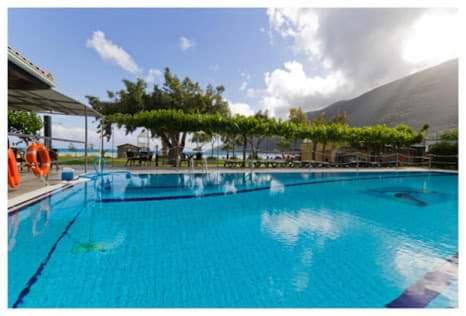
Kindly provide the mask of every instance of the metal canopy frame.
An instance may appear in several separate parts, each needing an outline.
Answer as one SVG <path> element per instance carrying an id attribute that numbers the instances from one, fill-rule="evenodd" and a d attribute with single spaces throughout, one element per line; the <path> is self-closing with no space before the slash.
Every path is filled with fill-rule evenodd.
<path id="1" fill-rule="evenodd" d="M 83 116 L 85 120 L 84 124 L 85 130 L 84 141 L 72 140 L 76 143 L 84 143 L 85 166 L 85 172 L 87 172 L 88 156 L 88 116 L 102 119 L 104 116 L 97 111 L 86 105 L 53 89 L 54 84 L 53 75 L 34 64 L 13 48 L 8 47 L 8 109 L 26 111 L 38 113 Z M 50 139 L 61 140 L 58 138 L 50 137 Z M 8 134 L 15 137 L 14 132 Z M 101 148 L 101 156 L 103 153 L 103 148 Z M 103 135 L 101 135 L 102 139 L 103 144 Z"/>
<path id="2" fill-rule="evenodd" d="M 88 116 L 101 117 L 102 115 L 93 109 L 53 89 L 40 89 L 32 90 L 10 89 L 8 91 L 8 103 L 9 109 L 52 114 L 58 114 L 80 116 Z"/>

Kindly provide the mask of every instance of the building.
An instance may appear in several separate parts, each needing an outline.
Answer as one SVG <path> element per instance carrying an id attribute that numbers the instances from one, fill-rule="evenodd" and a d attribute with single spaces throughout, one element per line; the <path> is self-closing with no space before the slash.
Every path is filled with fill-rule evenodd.
<path id="1" fill-rule="evenodd" d="M 117 146 L 117 158 L 127 158 L 126 152 L 127 153 L 128 151 L 135 152 L 139 152 L 140 148 L 140 147 L 137 146 L 132 144 L 126 143 Z"/>
<path id="2" fill-rule="evenodd" d="M 306 140 L 301 144 L 301 160 L 306 161 L 310 161 L 312 160 L 326 162 L 335 162 L 336 158 L 337 151 L 339 146 L 333 143 L 327 143 L 325 146 L 319 142 L 316 147 L 316 152 L 313 156 L 313 145 L 312 141 Z"/>
<path id="3" fill-rule="evenodd" d="M 53 148 L 52 141 L 67 142 L 81 144 L 84 146 L 85 150 L 84 154 L 85 158 L 84 171 L 87 172 L 88 124 L 88 116 L 93 117 L 100 118 L 102 115 L 90 107 L 61 93 L 55 89 L 55 82 L 52 74 L 32 62 L 12 47 L 8 47 L 8 111 L 24 111 L 44 114 L 44 136 L 32 135 L 27 135 L 11 131 L 7 132 L 9 137 L 23 137 L 42 138 L 44 145 L 49 148 Z M 56 114 L 84 117 L 84 131 L 82 139 L 75 139 L 55 138 L 52 134 L 52 116 L 50 116 Z"/>

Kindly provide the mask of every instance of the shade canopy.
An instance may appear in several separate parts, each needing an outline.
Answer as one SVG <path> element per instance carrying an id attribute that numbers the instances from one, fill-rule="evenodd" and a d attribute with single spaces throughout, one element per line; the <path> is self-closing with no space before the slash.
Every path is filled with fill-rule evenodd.
<path id="1" fill-rule="evenodd" d="M 17 51 L 8 46 L 8 108 L 11 110 L 18 110 L 54 114 L 101 117 L 102 115 L 90 107 L 59 92 L 52 88 L 55 83 L 52 75 L 47 71 L 34 64 Z"/>
<path id="2" fill-rule="evenodd" d="M 80 116 L 91 116 L 98 117 L 102 116 L 100 113 L 89 107 L 53 89 L 38 89 L 32 90 L 10 89 L 8 91 L 8 106 L 10 110 L 20 110 L 34 112 L 71 115 Z"/>

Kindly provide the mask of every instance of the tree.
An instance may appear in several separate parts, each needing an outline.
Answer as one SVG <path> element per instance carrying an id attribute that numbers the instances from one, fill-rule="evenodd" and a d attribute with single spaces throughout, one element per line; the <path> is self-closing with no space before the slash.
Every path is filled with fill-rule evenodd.
<path id="1" fill-rule="evenodd" d="M 256 135 L 252 135 L 249 140 L 249 141 L 251 148 L 251 156 L 255 159 L 257 159 L 258 155 L 258 151 L 260 147 L 260 145 L 266 137 L 266 135 L 262 134 L 261 134 L 256 131 Z M 268 120 L 269 116 L 268 112 L 267 110 L 263 111 L 260 110 L 256 113 L 255 113 L 254 117 L 259 120 Z"/>
<path id="2" fill-rule="evenodd" d="M 457 128 L 453 128 L 445 131 L 440 135 L 440 140 L 446 142 L 458 142 L 458 130 Z"/>
<path id="3" fill-rule="evenodd" d="M 223 144 L 222 149 L 227 152 L 226 153 L 226 158 L 229 159 L 229 153 L 232 152 L 234 156 L 236 146 L 240 144 L 240 140 L 238 136 L 233 134 L 228 134 L 224 133 L 221 137 L 221 140 Z"/>
<path id="4" fill-rule="evenodd" d="M 311 139 L 322 143 L 335 142 L 349 143 L 355 146 L 362 146 L 373 149 L 381 148 L 387 144 L 399 147 L 421 142 L 424 137 L 424 130 L 415 131 L 406 125 L 399 125 L 395 127 L 389 127 L 385 125 L 378 125 L 359 127 L 351 127 L 345 124 L 336 123 L 300 125 L 287 121 L 281 121 L 273 118 L 257 117 L 253 116 L 247 117 L 239 115 L 233 116 L 225 116 L 218 113 L 209 114 L 187 113 L 180 110 L 161 110 L 143 111 L 133 114 L 125 114 L 117 113 L 106 118 L 110 121 L 116 123 L 120 126 L 124 125 L 129 130 L 139 127 L 143 127 L 151 130 L 183 133 L 204 132 L 210 135 L 217 133 L 235 140 L 243 146 L 243 161 L 246 162 L 246 151 L 251 137 L 281 136 L 289 140 L 294 138 Z"/>
<path id="5" fill-rule="evenodd" d="M 219 86 L 215 87 L 209 85 L 204 89 L 196 82 L 187 77 L 182 80 L 166 68 L 164 74 L 164 82 L 162 86 L 154 85 L 150 93 L 146 92 L 147 85 L 142 79 L 138 79 L 135 83 L 124 79 L 124 88 L 117 92 L 108 92 L 109 101 L 101 101 L 97 97 L 88 96 L 89 103 L 97 110 L 105 115 L 126 114 L 135 115 L 142 112 L 157 110 L 178 110 L 185 113 L 197 113 L 201 114 L 216 113 L 226 116 L 230 115 L 227 101 L 223 98 L 224 86 Z M 187 132 L 179 128 L 175 125 L 164 128 L 150 124 L 152 128 L 149 128 L 153 137 L 157 136 L 161 138 L 163 149 L 170 159 L 176 166 L 178 163 L 179 154 L 183 152 L 186 142 Z M 111 121 L 100 121 L 99 130 L 103 129 L 104 133 L 108 138 L 111 134 Z M 131 133 L 139 126 L 135 125 L 124 124 L 127 133 Z"/>
<path id="6" fill-rule="evenodd" d="M 309 122 L 306 114 L 301 107 L 297 107 L 295 108 L 290 108 L 289 111 L 288 118 L 289 122 L 293 123 L 297 125 L 307 125 Z M 297 148 L 298 137 L 294 137 L 294 148 Z M 289 147 L 291 148 L 291 143 Z"/>
<path id="7" fill-rule="evenodd" d="M 440 136 L 440 141 L 434 144 L 430 148 L 430 152 L 432 155 L 432 165 L 436 167 L 443 168 L 458 168 L 458 128 L 448 130 L 444 131 Z"/>
<path id="8" fill-rule="evenodd" d="M 31 112 L 19 111 L 8 111 L 8 128 L 9 132 L 25 134 L 30 135 L 37 135 L 43 126 L 41 118 L 35 113 Z M 32 137 L 18 137 L 22 140 L 27 144 L 32 141 Z"/>
<path id="9" fill-rule="evenodd" d="M 192 142 L 196 143 L 197 147 L 196 148 L 197 150 L 202 151 L 202 147 L 207 143 L 212 140 L 212 135 L 210 135 L 204 132 L 194 132 L 191 139 Z"/>
<path id="10" fill-rule="evenodd" d="M 279 139 L 278 144 L 277 142 L 277 147 L 281 153 L 282 154 L 282 158 L 285 159 L 285 152 L 289 150 L 291 148 L 291 144 L 290 140 L 285 137 L 281 136 Z"/>
<path id="11" fill-rule="evenodd" d="M 308 123 L 307 115 L 306 115 L 301 107 L 297 107 L 295 108 L 290 108 L 289 111 L 288 118 L 290 122 L 294 123 L 299 125 L 302 124 L 304 125 Z"/>

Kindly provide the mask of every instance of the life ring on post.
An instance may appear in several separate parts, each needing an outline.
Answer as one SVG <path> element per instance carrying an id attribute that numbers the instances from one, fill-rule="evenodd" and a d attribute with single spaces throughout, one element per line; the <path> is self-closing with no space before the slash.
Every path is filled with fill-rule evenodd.
<path id="1" fill-rule="evenodd" d="M 26 159 L 29 167 L 36 176 L 47 176 L 49 172 L 51 165 L 51 161 L 50 156 L 48 150 L 44 145 L 37 143 L 33 143 L 27 148 Z"/>
<path id="2" fill-rule="evenodd" d="M 19 186 L 21 181 L 20 174 L 18 168 L 15 154 L 13 150 L 12 149 L 8 149 L 8 184 L 11 188 L 15 188 Z"/>

